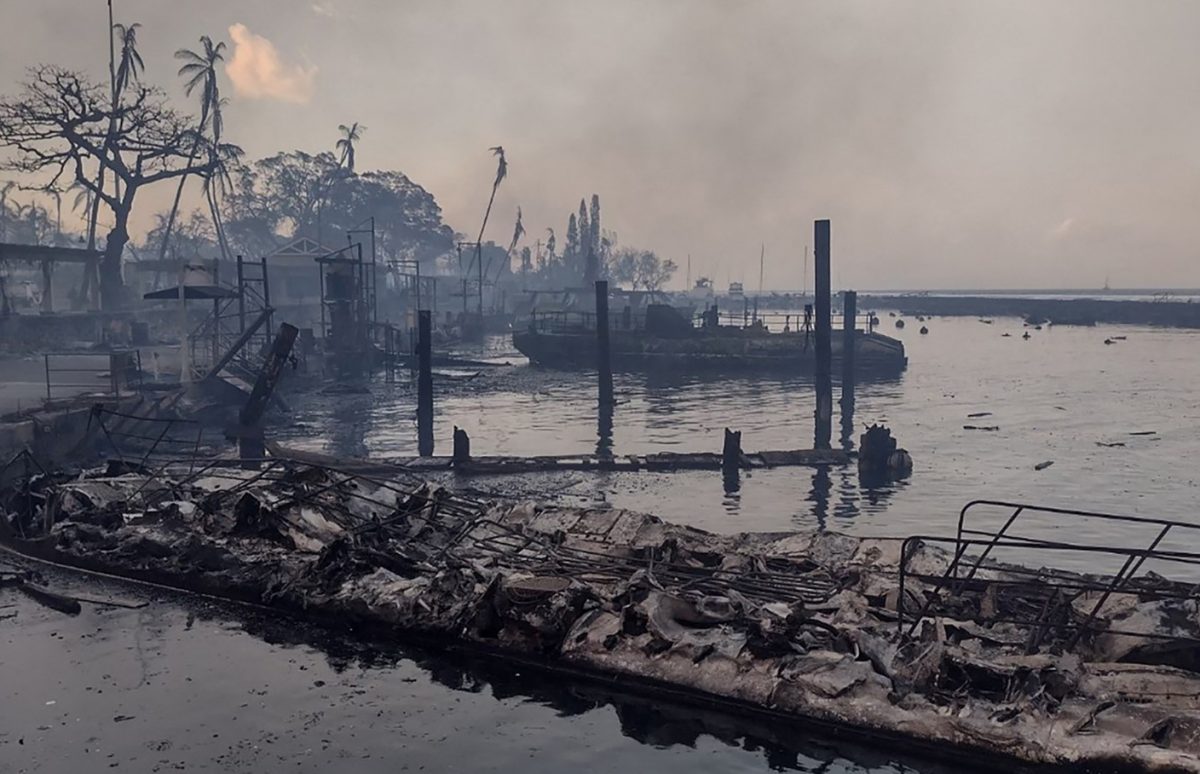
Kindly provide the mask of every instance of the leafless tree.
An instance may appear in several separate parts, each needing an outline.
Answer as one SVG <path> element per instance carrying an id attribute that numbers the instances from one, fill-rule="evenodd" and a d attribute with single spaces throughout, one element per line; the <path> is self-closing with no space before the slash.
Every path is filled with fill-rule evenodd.
<path id="1" fill-rule="evenodd" d="M 144 186 L 190 174 L 206 174 L 212 165 L 207 157 L 202 165 L 193 163 L 197 137 L 189 127 L 192 122 L 166 106 L 160 91 L 135 83 L 128 98 L 113 107 L 103 89 L 76 72 L 45 64 L 32 70 L 20 95 L 0 99 L 0 147 L 12 152 L 3 167 L 26 174 L 50 177 L 45 185 L 56 187 L 69 178 L 84 186 L 112 212 L 113 218 L 100 268 L 101 305 L 110 309 L 123 303 L 122 255 L 129 238 L 128 223 L 136 195 Z M 98 183 L 98 170 L 107 171 L 124 185 L 120 197 Z"/>

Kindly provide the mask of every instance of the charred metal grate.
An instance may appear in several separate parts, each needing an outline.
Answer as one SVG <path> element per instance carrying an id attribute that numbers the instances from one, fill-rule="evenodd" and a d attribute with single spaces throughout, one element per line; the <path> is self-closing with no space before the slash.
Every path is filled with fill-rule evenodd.
<path id="1" fill-rule="evenodd" d="M 714 595 L 727 595 L 732 591 L 757 604 L 776 602 L 824 603 L 839 590 L 838 583 L 821 568 L 798 568 L 791 572 L 770 569 L 765 561 L 760 568 L 733 570 L 696 566 L 666 559 L 660 550 L 648 548 L 622 555 L 617 545 L 611 553 L 558 544 L 541 536 L 523 532 L 490 519 L 482 519 L 469 524 L 448 548 L 447 555 L 460 561 L 485 559 L 505 568 L 524 570 L 540 575 L 549 575 L 587 580 L 628 582 L 636 572 L 645 571 L 652 582 L 666 590 L 680 592 L 692 590 Z"/>

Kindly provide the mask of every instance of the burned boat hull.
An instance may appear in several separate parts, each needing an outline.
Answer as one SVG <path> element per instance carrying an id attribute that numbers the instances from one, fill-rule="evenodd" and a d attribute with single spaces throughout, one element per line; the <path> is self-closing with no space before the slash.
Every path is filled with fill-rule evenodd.
<path id="1" fill-rule="evenodd" d="M 816 368 L 815 343 L 812 337 L 803 333 L 766 333 L 750 330 L 727 329 L 719 331 L 697 330 L 694 334 L 666 337 L 637 332 L 613 330 L 610 335 L 612 364 L 615 369 L 630 371 L 683 369 L 688 370 L 744 370 L 813 373 Z M 596 335 L 593 331 L 553 332 L 519 329 L 513 332 L 514 347 L 537 365 L 568 369 L 594 369 L 597 361 Z M 855 369 L 864 374 L 897 375 L 906 369 L 907 359 L 902 342 L 879 334 L 861 332 L 856 336 Z M 842 336 L 833 336 L 832 351 L 835 368 L 842 361 Z"/>

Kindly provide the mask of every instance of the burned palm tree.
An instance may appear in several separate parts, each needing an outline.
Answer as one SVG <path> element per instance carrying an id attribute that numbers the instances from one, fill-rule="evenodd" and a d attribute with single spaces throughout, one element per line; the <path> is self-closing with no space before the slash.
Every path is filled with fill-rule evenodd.
<path id="1" fill-rule="evenodd" d="M 507 175 L 507 164 L 504 150 L 502 146 L 495 146 L 488 149 L 498 158 L 497 169 L 490 196 L 476 244 L 476 253 L 473 261 L 478 267 L 478 311 L 482 322 L 483 306 L 483 276 L 482 253 L 482 240 L 498 188 Z"/>
<path id="2" fill-rule="evenodd" d="M 222 198 L 232 190 L 233 184 L 231 171 L 241 166 L 245 151 L 239 146 L 228 143 L 209 143 L 208 148 L 209 168 L 204 177 L 204 193 L 209 206 L 214 228 L 222 256 L 226 260 L 230 259 L 230 251 L 225 232 L 220 203 Z"/>
<path id="3" fill-rule="evenodd" d="M 355 122 L 348 126 L 343 124 L 338 127 L 343 136 L 336 142 L 336 149 L 340 151 L 339 166 L 344 166 L 350 174 L 354 174 L 355 164 L 355 143 L 361 139 L 367 127 Z"/>
<path id="4" fill-rule="evenodd" d="M 513 236 L 507 251 L 511 258 L 511 254 L 515 248 L 520 238 L 526 233 L 522 223 L 522 212 L 520 207 L 518 206 L 515 226 Z"/>
<path id="5" fill-rule="evenodd" d="M 128 26 L 118 23 L 113 25 L 113 32 L 115 37 L 120 40 L 120 55 L 113 78 L 113 85 L 114 95 L 117 100 L 130 83 L 140 82 L 140 77 L 144 70 L 144 63 L 140 54 L 137 49 L 137 30 L 141 27 L 140 23 L 134 23 Z"/>
<path id="6" fill-rule="evenodd" d="M 222 60 L 226 45 L 223 41 L 215 43 L 206 35 L 200 37 L 201 48 L 199 52 L 181 48 L 175 52 L 175 57 L 184 62 L 177 72 L 178 76 L 185 79 L 184 88 L 186 95 L 190 97 L 199 90 L 201 111 L 198 125 L 189 158 L 189 166 L 201 147 L 205 129 L 210 128 L 214 144 L 219 144 L 223 126 L 221 110 L 223 102 L 220 96 L 216 67 Z M 160 248 L 160 260 L 165 259 L 187 175 L 180 178 L 166 223 Z"/>

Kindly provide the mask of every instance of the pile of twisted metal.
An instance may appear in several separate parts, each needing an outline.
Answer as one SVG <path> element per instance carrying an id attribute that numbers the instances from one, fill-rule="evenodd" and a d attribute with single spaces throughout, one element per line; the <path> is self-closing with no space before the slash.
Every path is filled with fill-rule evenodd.
<path id="1" fill-rule="evenodd" d="M 1126 561 L 1116 574 L 1095 575 L 1001 563 L 993 556 L 1003 548 L 1073 548 L 1018 532 L 1020 506 L 1001 528 L 988 532 L 961 525 L 955 538 L 866 539 L 828 532 L 717 535 L 621 509 L 594 510 L 469 497 L 427 482 L 349 474 L 332 468 L 275 461 L 253 471 L 214 461 L 206 465 L 170 464 L 153 470 L 124 462 L 75 474 L 37 473 L 0 491 L 4 540 L 9 549 L 54 562 L 266 605 L 297 614 L 470 648 L 643 690 L 862 733 L 886 744 L 986 760 L 1097 771 L 1200 771 L 1200 588 L 1144 570 L 1147 560 L 1193 563 L 1199 556 L 1165 549 L 1164 535 L 1188 526 L 1145 520 L 1160 536 L 1144 549 L 1105 548 Z"/>

